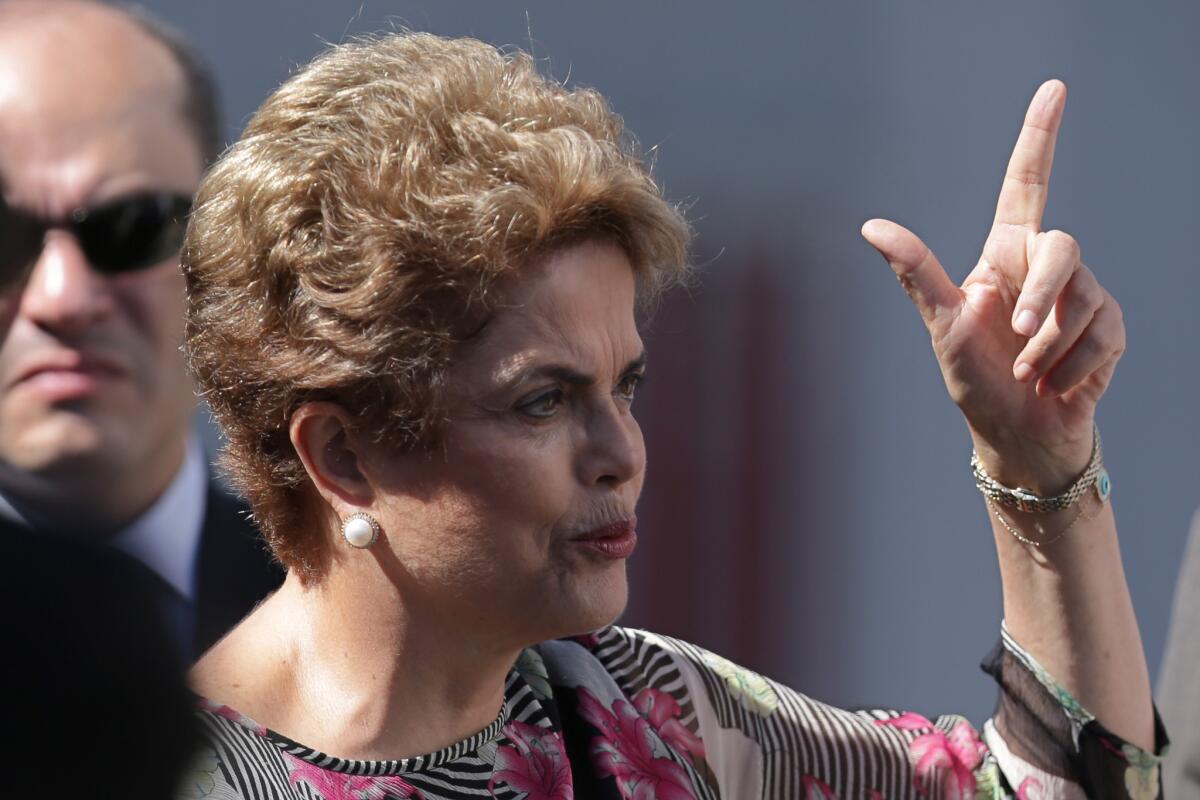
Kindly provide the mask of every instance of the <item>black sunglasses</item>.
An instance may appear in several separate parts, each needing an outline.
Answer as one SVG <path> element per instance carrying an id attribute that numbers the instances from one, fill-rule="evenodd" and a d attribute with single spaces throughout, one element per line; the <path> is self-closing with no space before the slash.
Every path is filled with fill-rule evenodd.
<path id="1" fill-rule="evenodd" d="M 192 202 L 189 196 L 164 192 L 143 192 L 119 198 L 94 207 L 74 209 L 65 220 L 50 221 L 11 207 L 0 199 L 0 292 L 12 288 L 25 279 L 40 255 L 47 231 L 57 229 L 69 230 L 77 241 L 91 266 L 100 273 L 110 275 L 146 269 L 176 254 L 181 247 Z"/>

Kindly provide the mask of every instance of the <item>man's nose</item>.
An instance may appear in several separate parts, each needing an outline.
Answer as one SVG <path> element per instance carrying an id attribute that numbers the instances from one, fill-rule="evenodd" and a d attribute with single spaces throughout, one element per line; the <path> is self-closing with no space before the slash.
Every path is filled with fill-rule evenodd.
<path id="1" fill-rule="evenodd" d="M 46 235 L 42 250 L 22 294 L 19 313 L 40 326 L 65 335 L 78 333 L 102 320 L 114 310 L 114 301 L 108 279 L 93 269 L 75 237 L 67 231 L 51 230 Z"/>

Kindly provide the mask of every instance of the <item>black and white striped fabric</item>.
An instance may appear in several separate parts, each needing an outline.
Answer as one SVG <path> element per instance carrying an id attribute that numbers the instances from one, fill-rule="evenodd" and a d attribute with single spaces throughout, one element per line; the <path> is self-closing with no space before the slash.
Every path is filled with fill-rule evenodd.
<path id="1" fill-rule="evenodd" d="M 1094 786 L 1095 775 L 1107 776 L 1101 796 L 1126 798 L 1132 766 L 1119 758 L 1125 744 L 1113 739 L 1092 750 L 1109 753 L 1112 762 L 1086 776 L 1055 774 L 1014 751 L 989 722 L 985 744 L 962 717 L 945 716 L 930 720 L 913 713 L 838 710 L 777 684 L 692 644 L 641 631 L 612 627 L 586 637 L 544 643 L 524 652 L 508 676 L 503 711 L 488 727 L 446 749 L 420 757 L 386 761 L 356 761 L 327 755 L 262 727 L 229 708 L 204 701 L 199 712 L 207 743 L 181 790 L 179 797 L 328 800 L 507 798 L 533 800 L 645 800 L 842 799 L 1058 797 L 1085 797 L 1080 782 Z M 1008 710 L 1046 706 L 1045 675 L 1033 681 L 1001 680 L 1002 689 L 1045 694 L 1005 704 Z M 1036 663 L 1007 637 L 997 652 L 1009 654 L 1008 669 L 1036 671 Z M 1155 762 L 1153 791 L 1137 797 L 1159 797 Z"/>

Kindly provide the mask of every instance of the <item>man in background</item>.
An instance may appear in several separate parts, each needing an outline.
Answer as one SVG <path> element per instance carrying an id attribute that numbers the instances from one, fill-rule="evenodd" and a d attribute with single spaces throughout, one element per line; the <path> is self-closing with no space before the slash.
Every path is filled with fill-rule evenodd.
<path id="1" fill-rule="evenodd" d="M 160 24 L 99 2 L 84 0 L 0 0 L 0 530 L 107 542 L 150 569 L 155 598 L 181 656 L 188 661 L 213 643 L 281 580 L 238 502 L 213 483 L 192 423 L 195 401 L 180 349 L 184 319 L 184 284 L 177 260 L 186 215 L 203 169 L 219 152 L 219 126 L 212 81 L 186 43 Z"/>

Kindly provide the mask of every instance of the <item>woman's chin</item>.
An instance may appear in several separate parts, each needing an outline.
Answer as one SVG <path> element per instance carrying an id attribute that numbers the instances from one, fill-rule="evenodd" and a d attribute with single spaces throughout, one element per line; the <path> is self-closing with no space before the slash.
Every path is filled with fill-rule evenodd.
<path id="1" fill-rule="evenodd" d="M 544 638 L 558 638 L 586 634 L 614 623 L 624 611 L 628 600 L 628 586 L 623 565 L 618 569 L 614 569 L 604 576 L 596 576 L 584 585 L 576 586 L 570 597 L 563 598 L 557 609 L 554 627 L 558 631 L 553 635 Z"/>

